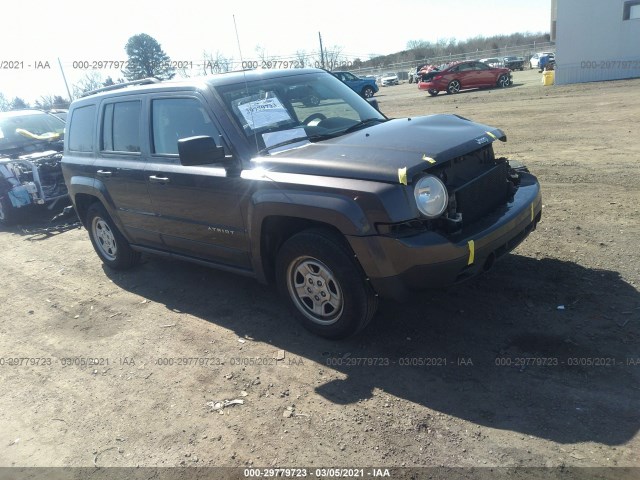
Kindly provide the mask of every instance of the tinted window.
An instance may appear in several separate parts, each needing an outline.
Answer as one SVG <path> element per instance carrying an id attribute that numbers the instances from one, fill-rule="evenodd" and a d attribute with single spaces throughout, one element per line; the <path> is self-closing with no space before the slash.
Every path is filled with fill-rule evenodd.
<path id="1" fill-rule="evenodd" d="M 69 139 L 69 150 L 85 152 L 89 152 L 93 151 L 93 133 L 95 129 L 95 116 L 96 108 L 94 104 L 89 106 L 77 108 L 73 111 L 68 133 Z"/>
<path id="2" fill-rule="evenodd" d="M 129 101 L 111 104 L 105 106 L 103 129 L 102 130 L 103 142 L 102 146 L 103 150 L 111 151 L 134 152 L 140 152 L 140 119 L 141 105 L 139 101 Z"/>
<path id="3" fill-rule="evenodd" d="M 176 98 L 174 99 L 157 99 L 152 102 L 152 112 L 153 152 L 160 154 L 178 154 L 178 140 L 184 138 L 203 135 L 212 137 L 219 145 L 219 134 L 200 102 L 193 98 Z"/>

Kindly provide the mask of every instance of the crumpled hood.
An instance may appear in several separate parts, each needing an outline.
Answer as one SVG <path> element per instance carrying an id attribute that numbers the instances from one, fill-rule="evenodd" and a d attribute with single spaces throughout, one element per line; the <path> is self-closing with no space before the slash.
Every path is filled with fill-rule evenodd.
<path id="1" fill-rule="evenodd" d="M 331 139 L 253 159 L 253 164 L 271 171 L 399 183 L 403 175 L 402 169 L 406 169 L 406 178 L 409 183 L 414 175 L 429 168 L 483 147 L 498 139 L 506 142 L 506 136 L 500 129 L 472 122 L 456 115 L 433 115 L 422 117 L 395 119 Z"/>

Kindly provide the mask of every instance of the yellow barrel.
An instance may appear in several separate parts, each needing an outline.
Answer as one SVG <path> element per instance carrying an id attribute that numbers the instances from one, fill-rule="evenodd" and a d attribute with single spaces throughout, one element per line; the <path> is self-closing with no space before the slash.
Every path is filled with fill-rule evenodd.
<path id="1" fill-rule="evenodd" d="M 544 71 L 543 74 L 542 78 L 542 82 L 544 86 L 549 86 L 554 84 L 554 75 L 555 71 L 553 70 L 549 70 L 551 71 Z"/>

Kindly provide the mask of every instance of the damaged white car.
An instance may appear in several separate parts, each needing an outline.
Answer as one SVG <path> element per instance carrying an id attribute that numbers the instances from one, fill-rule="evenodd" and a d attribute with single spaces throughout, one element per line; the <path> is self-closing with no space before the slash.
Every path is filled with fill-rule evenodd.
<path id="1" fill-rule="evenodd" d="M 68 197 L 60 164 L 62 156 L 65 122 L 57 117 L 38 110 L 21 110 L 0 113 L 0 224 L 8 225 L 18 223 L 31 205 L 45 205 L 51 208 L 60 200 Z"/>

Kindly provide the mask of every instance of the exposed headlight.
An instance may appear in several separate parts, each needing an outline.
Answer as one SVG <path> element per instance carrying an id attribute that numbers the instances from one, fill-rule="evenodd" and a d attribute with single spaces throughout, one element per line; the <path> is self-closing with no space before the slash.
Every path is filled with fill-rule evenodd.
<path id="1" fill-rule="evenodd" d="M 427 175 L 419 179 L 414 188 L 414 194 L 418 209 L 424 215 L 429 218 L 435 218 L 439 216 L 446 210 L 448 202 L 448 194 L 444 183 L 436 177 L 431 175 Z"/>

